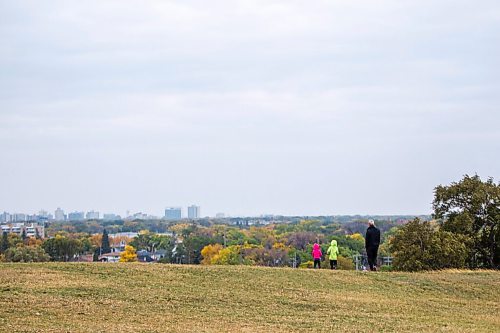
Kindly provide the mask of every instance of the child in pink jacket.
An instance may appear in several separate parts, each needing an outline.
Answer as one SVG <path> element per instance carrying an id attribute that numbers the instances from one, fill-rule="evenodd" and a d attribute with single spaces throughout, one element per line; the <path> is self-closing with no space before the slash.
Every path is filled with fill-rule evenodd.
<path id="1" fill-rule="evenodd" d="M 318 267 L 320 270 L 322 256 L 322 252 L 319 244 L 317 243 L 316 242 L 313 246 L 312 254 L 314 261 L 314 268 Z"/>

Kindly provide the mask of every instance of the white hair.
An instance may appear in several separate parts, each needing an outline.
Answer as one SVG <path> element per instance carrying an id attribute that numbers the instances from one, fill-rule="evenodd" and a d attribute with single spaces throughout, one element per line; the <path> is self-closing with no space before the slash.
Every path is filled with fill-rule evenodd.
<path id="1" fill-rule="evenodd" d="M 374 226 L 375 226 L 375 224 L 374 220 L 371 219 L 368 221 L 369 225 Z"/>

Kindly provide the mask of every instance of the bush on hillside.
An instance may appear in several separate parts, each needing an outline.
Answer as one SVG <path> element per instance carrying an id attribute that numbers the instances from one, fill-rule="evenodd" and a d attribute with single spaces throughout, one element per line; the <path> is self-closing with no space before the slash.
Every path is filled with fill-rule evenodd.
<path id="1" fill-rule="evenodd" d="M 19 246 L 17 247 L 12 247 L 7 249 L 3 257 L 3 261 L 8 262 L 23 262 L 27 263 L 30 262 L 45 262 L 50 260 L 49 256 L 44 250 L 44 249 L 39 246 Z"/>
<path id="2" fill-rule="evenodd" d="M 408 271 L 433 270 L 451 268 L 464 268 L 468 255 L 468 241 L 466 237 L 442 230 L 428 222 L 422 222 L 417 218 L 399 229 L 393 237 L 391 238 L 389 248 L 394 257 L 393 265 L 396 270 Z"/>
<path id="3" fill-rule="evenodd" d="M 352 258 L 344 257 L 339 255 L 337 261 L 338 259 L 338 269 L 343 270 L 354 270 L 355 268 Z"/>

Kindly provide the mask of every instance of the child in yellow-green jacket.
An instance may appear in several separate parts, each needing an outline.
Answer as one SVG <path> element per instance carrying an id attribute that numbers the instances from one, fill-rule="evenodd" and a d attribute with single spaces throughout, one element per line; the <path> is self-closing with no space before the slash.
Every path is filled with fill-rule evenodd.
<path id="1" fill-rule="evenodd" d="M 331 244 L 327 251 L 327 255 L 329 256 L 330 264 L 331 269 L 333 270 L 337 268 L 337 257 L 339 253 L 339 251 L 336 240 L 332 240 L 331 243 Z"/>

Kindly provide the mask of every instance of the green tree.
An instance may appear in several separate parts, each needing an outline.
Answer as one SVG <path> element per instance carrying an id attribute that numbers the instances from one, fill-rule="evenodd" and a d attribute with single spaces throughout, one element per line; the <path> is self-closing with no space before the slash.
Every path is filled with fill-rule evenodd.
<path id="1" fill-rule="evenodd" d="M 0 253 L 5 253 L 5 252 L 9 247 L 9 243 L 8 236 L 7 232 L 3 232 L 2 237 L 2 239 L 0 245 Z"/>
<path id="2" fill-rule="evenodd" d="M 448 186 L 436 186 L 433 204 L 434 217 L 442 221 L 443 230 L 462 235 L 469 239 L 471 243 L 470 255 L 468 259 L 469 265 L 473 267 L 500 268 L 500 184 L 494 183 L 492 177 L 483 182 L 478 175 L 472 176 L 465 175 L 463 179 Z"/>
<path id="3" fill-rule="evenodd" d="M 111 252 L 111 248 L 109 238 L 108 232 L 105 228 L 103 231 L 101 247 L 102 247 L 102 254 Z"/>
<path id="4" fill-rule="evenodd" d="M 208 237 L 193 235 L 184 238 L 183 243 L 185 251 L 186 256 L 186 260 L 188 264 L 200 264 L 202 260 L 202 256 L 201 251 L 206 245 L 210 244 L 212 240 Z"/>
<path id="5" fill-rule="evenodd" d="M 68 238 L 68 237 L 60 235 L 56 235 L 56 236 L 45 241 L 42 246 L 45 251 L 50 257 L 52 261 L 68 261 L 72 259 L 76 254 L 81 253 L 83 247 L 82 246 L 81 242 L 77 239 Z"/>
<path id="6" fill-rule="evenodd" d="M 187 255 L 186 254 L 186 249 L 183 243 L 178 243 L 174 245 L 174 246 L 171 250 L 167 250 L 167 260 L 171 263 L 183 264 L 187 263 L 186 260 Z"/>
<path id="7" fill-rule="evenodd" d="M 5 252 L 5 256 L 4 260 L 7 262 L 45 262 L 50 260 L 49 255 L 45 252 L 43 248 L 39 246 L 20 246 L 18 247 L 10 248 Z"/>
<path id="8" fill-rule="evenodd" d="M 464 267 L 468 254 L 468 250 L 465 239 L 462 235 L 458 235 L 444 230 L 440 230 L 438 226 L 433 226 L 429 221 L 422 222 L 417 218 L 398 229 L 393 237 L 389 240 L 389 247 L 390 251 L 394 256 L 394 268 L 398 270 L 409 271 L 430 270 L 450 268 L 460 268 Z"/>
<path id="9" fill-rule="evenodd" d="M 153 234 L 149 232 L 141 232 L 131 241 L 129 245 L 139 250 L 146 250 L 151 251 L 153 240 L 152 242 Z"/>

